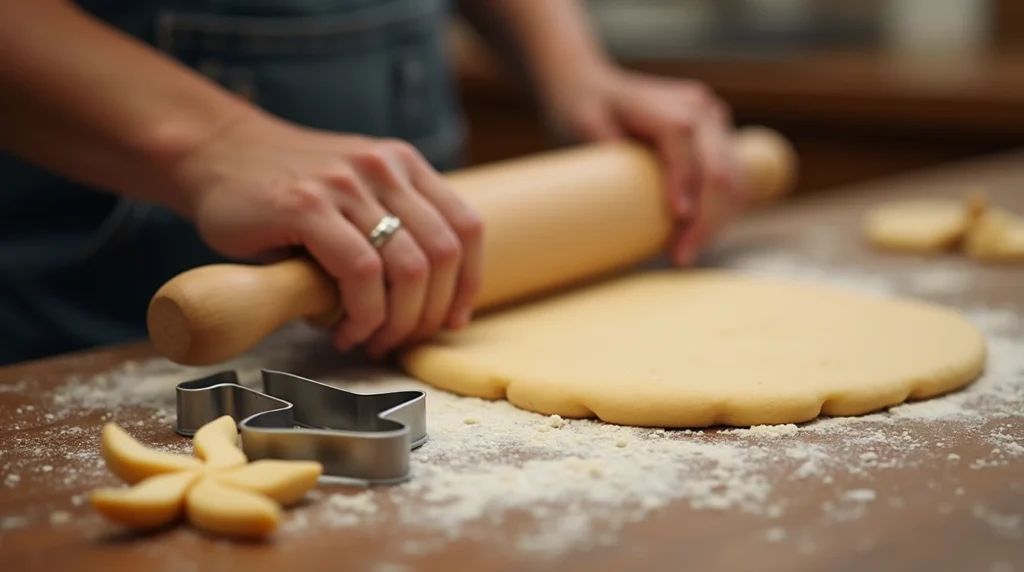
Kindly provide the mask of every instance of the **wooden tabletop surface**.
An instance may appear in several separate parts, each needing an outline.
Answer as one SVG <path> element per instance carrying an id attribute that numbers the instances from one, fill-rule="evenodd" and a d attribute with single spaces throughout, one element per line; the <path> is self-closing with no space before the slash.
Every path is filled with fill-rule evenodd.
<path id="1" fill-rule="evenodd" d="M 659 432 L 571 420 L 566 424 L 507 406 L 431 392 L 428 398 L 430 442 L 413 454 L 415 474 L 408 484 L 367 489 L 321 485 L 308 503 L 287 511 L 282 528 L 267 543 L 239 544 L 201 536 L 185 524 L 147 536 L 127 535 L 92 511 L 83 495 L 97 486 L 118 486 L 98 456 L 98 435 L 103 421 L 115 420 L 145 444 L 188 454 L 191 443 L 173 433 L 173 384 L 203 373 L 156 360 L 145 343 L 0 369 L 0 570 L 237 570 L 561 570 L 894 570 L 1006 572 L 1024 567 L 1024 265 L 991 267 L 950 256 L 922 258 L 872 252 L 861 242 L 857 227 L 863 209 L 892 198 L 928 194 L 957 196 L 970 186 L 984 185 L 997 203 L 1024 213 L 1024 153 L 802 197 L 750 216 L 721 239 L 702 264 L 825 282 L 874 293 L 914 296 L 957 307 L 987 335 L 991 352 L 986 375 L 964 390 L 945 397 L 851 420 L 824 420 L 798 427 Z M 386 388 L 412 383 L 387 368 L 370 368 L 330 354 L 320 339 L 298 330 L 284 333 L 232 366 L 251 372 L 260 367 L 278 367 L 327 381 L 362 380 L 360 387 Z"/>

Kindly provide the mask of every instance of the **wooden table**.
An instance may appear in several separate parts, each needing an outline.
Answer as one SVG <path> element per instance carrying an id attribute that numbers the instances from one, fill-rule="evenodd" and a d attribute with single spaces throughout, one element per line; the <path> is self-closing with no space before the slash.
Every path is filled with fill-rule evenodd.
<path id="1" fill-rule="evenodd" d="M 573 427 L 585 440 L 601 433 L 598 424 L 571 422 L 567 428 L 551 428 L 518 451 L 502 433 L 504 419 L 534 419 L 507 406 L 433 396 L 428 403 L 452 405 L 460 413 L 444 417 L 434 410 L 428 425 L 436 438 L 413 455 L 436 473 L 414 477 L 430 484 L 418 488 L 377 488 L 371 510 L 351 499 L 359 490 L 323 486 L 314 501 L 290 511 L 275 541 L 262 544 L 236 544 L 203 537 L 185 525 L 143 537 L 127 536 L 95 514 L 80 495 L 97 486 L 117 485 L 96 456 L 100 424 L 112 418 L 145 443 L 187 453 L 190 443 L 172 432 L 173 383 L 199 373 L 156 362 L 145 344 L 80 354 L 0 370 L 0 468 L 0 570 L 212 570 L 216 568 L 294 570 L 789 570 L 949 570 L 978 572 L 1024 570 L 1024 368 L 1019 355 L 1024 354 L 1024 267 L 986 267 L 952 256 L 927 259 L 871 252 L 860 240 L 856 227 L 865 208 L 884 200 L 927 193 L 955 196 L 971 185 L 985 184 L 996 202 L 1024 213 L 1024 153 L 793 199 L 738 223 L 708 254 L 703 264 L 821 279 L 928 298 L 960 308 L 983 324 L 992 344 L 991 376 L 954 395 L 842 424 L 834 420 L 776 431 L 703 431 L 660 434 L 630 429 L 610 440 L 581 443 L 563 436 Z M 330 356 L 319 340 L 281 340 L 288 353 L 256 352 L 246 367 L 284 364 L 300 374 L 338 379 L 367 377 L 366 369 L 344 369 L 345 359 Z M 525 501 L 504 511 L 482 506 L 483 515 L 463 518 L 461 531 L 446 539 L 445 513 L 430 496 L 442 489 L 466 502 L 489 491 L 493 502 Z M 486 473 L 444 485 L 445 459 L 471 469 L 476 453 L 514 466 L 526 456 L 547 456 L 548 468 Z M 607 500 L 569 482 L 582 474 L 559 457 L 587 453 L 589 445 L 601 470 L 591 475 Z M 661 438 L 668 455 L 642 471 L 614 460 L 615 451 L 654 450 L 651 438 Z M 614 504 L 629 493 L 652 502 L 634 523 L 623 517 L 634 508 Z M 579 505 L 526 488 L 532 484 L 587 497 Z M 539 516 L 526 501 L 533 493 L 553 507 Z M 647 492 L 622 474 L 653 484 Z M 546 523 L 555 527 L 546 535 L 530 535 Z M 479 410 L 477 420 L 460 417 Z M 536 415 L 538 429 L 549 421 Z"/>

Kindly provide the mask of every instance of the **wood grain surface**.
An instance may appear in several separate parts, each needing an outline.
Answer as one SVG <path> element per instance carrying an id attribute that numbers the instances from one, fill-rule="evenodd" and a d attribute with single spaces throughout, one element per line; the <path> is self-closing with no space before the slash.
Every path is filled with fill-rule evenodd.
<path id="1" fill-rule="evenodd" d="M 760 483 L 769 491 L 753 503 L 769 510 L 751 511 L 735 505 L 696 502 L 702 494 L 679 495 L 629 523 L 615 517 L 628 508 L 547 498 L 551 512 L 541 513 L 526 506 L 466 518 L 458 532 L 417 522 L 418 509 L 429 520 L 430 488 L 378 489 L 372 518 L 344 503 L 334 505 L 327 499 L 361 493 L 358 489 L 322 485 L 315 500 L 286 513 L 284 528 L 268 543 L 239 544 L 203 537 L 184 525 L 141 537 L 125 534 L 99 517 L 80 496 L 93 487 L 119 484 L 103 468 L 95 449 L 101 423 L 114 419 L 147 444 L 187 453 L 189 442 L 173 433 L 173 384 L 196 373 L 158 362 L 144 343 L 0 368 L 0 570 L 54 570 L 350 570 L 354 571 L 543 570 L 844 570 L 999 571 L 1024 570 L 1024 375 L 1011 360 L 989 363 L 1010 384 L 990 416 L 982 398 L 965 419 L 941 415 L 943 400 L 929 404 L 936 415 L 881 415 L 830 433 L 803 427 L 764 438 L 714 430 L 666 434 L 673 445 L 756 447 L 768 460 L 742 473 L 747 483 Z M 1024 152 L 796 198 L 742 220 L 709 251 L 702 265 L 865 282 L 968 310 L 982 308 L 1005 317 L 996 360 L 1024 351 L 1024 266 L 982 266 L 953 255 L 924 258 L 873 252 L 861 242 L 858 227 L 863 210 L 881 201 L 918 194 L 959 196 L 969 186 L 984 185 L 998 204 L 1024 213 Z M 283 365 L 300 374 L 341 380 L 401 376 L 383 366 L 372 371 L 327 352 L 319 339 L 288 338 L 288 352 L 260 349 L 251 356 L 249 366 Z M 589 525 L 577 539 L 563 528 L 547 535 L 556 549 L 542 552 L 522 540 L 546 521 L 555 522 L 566 513 Z M 823 471 L 798 479 L 798 452 L 812 446 L 826 457 Z M 104 387 L 128 393 L 156 387 L 152 403 L 96 390 Z M 501 457 L 524 463 L 538 448 L 500 450 Z M 432 455 L 452 439 L 440 438 L 413 455 Z M 335 519 L 350 517 L 356 521 L 346 526 L 321 516 L 328 509 Z M 690 457 L 680 457 L 678 468 L 664 463 L 661 468 L 685 471 Z M 476 437 L 468 429 L 463 438 L 469 451 Z M 489 419 L 481 416 L 475 430 L 486 431 Z M 555 459 L 564 452 L 556 447 L 544 453 Z M 651 496 L 672 497 L 671 491 L 652 491 Z M 473 459 L 452 457 L 464 466 Z"/>

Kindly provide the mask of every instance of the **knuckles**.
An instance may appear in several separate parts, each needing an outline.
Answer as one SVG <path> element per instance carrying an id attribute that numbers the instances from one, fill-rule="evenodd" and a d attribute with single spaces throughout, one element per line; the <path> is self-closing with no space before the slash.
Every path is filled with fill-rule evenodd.
<path id="1" fill-rule="evenodd" d="M 341 197 L 348 203 L 357 202 L 365 202 L 369 197 L 367 189 L 355 169 L 347 165 L 335 165 L 325 170 L 322 175 L 323 180 L 327 183 L 333 192 Z"/>
<path id="2" fill-rule="evenodd" d="M 429 277 L 430 273 L 430 264 L 425 254 L 417 250 L 404 255 L 400 260 L 396 261 L 392 272 L 395 279 L 408 284 L 420 285 L 425 283 Z"/>
<path id="3" fill-rule="evenodd" d="M 473 242 L 478 241 L 482 238 L 484 231 L 484 224 L 480 216 L 475 211 L 468 211 L 457 217 L 451 223 L 453 229 L 460 239 L 464 242 Z"/>
<path id="4" fill-rule="evenodd" d="M 412 161 L 416 160 L 419 156 L 419 152 L 414 145 L 406 141 L 399 139 L 384 139 L 379 146 L 384 153 L 397 159 L 403 164 L 407 164 Z"/>
<path id="5" fill-rule="evenodd" d="M 383 263 L 381 259 L 375 252 L 371 251 L 355 259 L 352 263 L 352 273 L 354 277 L 362 281 L 379 281 L 383 274 Z"/>
<path id="6" fill-rule="evenodd" d="M 427 256 L 435 267 L 449 268 L 457 266 L 462 257 L 462 247 L 456 237 L 448 233 L 445 233 L 433 238 L 425 248 Z"/>
<path id="7" fill-rule="evenodd" d="M 295 218 L 300 219 L 312 214 L 318 214 L 331 208 L 331 201 L 324 189 L 321 185 L 311 180 L 304 180 L 292 183 L 285 187 L 281 193 L 276 194 L 275 209 L 288 219 Z"/>

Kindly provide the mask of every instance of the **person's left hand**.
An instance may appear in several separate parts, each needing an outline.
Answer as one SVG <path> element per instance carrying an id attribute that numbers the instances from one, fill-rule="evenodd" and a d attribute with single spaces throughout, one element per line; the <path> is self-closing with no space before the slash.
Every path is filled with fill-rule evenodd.
<path id="1" fill-rule="evenodd" d="M 603 141 L 631 137 L 652 145 L 663 161 L 669 205 L 678 222 L 674 238 L 669 246 L 672 261 L 679 266 L 692 263 L 700 251 L 738 207 L 743 195 L 740 175 L 732 147 L 733 132 L 730 111 L 726 105 L 700 82 L 658 77 L 613 68 L 590 74 L 586 79 L 560 82 L 555 90 L 544 97 L 545 112 L 556 133 L 564 139 L 579 142 Z"/>

